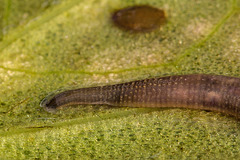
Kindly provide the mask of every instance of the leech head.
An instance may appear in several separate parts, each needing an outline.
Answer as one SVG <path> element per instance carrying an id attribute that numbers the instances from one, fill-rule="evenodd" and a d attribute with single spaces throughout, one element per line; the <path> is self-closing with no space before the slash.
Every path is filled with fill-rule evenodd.
<path id="1" fill-rule="evenodd" d="M 42 107 L 47 111 L 53 113 L 55 113 L 57 108 L 56 97 L 55 99 L 54 95 L 50 94 L 52 95 L 50 95 L 46 97 L 41 101 L 40 106 Z"/>

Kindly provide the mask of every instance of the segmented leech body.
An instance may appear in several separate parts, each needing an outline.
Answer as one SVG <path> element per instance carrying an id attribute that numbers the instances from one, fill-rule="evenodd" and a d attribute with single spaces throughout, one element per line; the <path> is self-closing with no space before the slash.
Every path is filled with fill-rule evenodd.
<path id="1" fill-rule="evenodd" d="M 240 119 L 240 78 L 230 77 L 218 75 L 209 75 L 197 74 L 195 75 L 188 75 L 172 76 L 156 78 L 134 81 L 126 83 L 111 85 L 86 88 L 82 88 L 74 90 L 70 90 L 62 92 L 50 98 L 45 98 L 40 105 L 48 110 L 58 109 L 57 108 L 65 106 L 83 104 L 97 104 L 117 106 L 140 107 L 169 107 L 188 108 L 222 112 L 223 113 L 232 115 Z"/>

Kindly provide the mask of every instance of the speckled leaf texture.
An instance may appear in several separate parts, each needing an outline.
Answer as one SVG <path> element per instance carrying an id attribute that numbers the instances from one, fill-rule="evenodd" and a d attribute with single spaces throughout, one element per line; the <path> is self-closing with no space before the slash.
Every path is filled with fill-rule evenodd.
<path id="1" fill-rule="evenodd" d="M 0 121 L 0 159 L 240 159 L 240 122 L 229 116 L 213 112 L 183 109 L 114 108 L 107 106 L 80 106 L 61 110 L 56 113 L 49 113 L 39 106 L 42 99 L 49 94 L 57 90 L 113 84 L 154 77 L 197 73 L 212 74 L 240 77 L 240 0 L 143 0 L 40 0 L 36 1 L 18 0 L 0 0 Z M 162 26 L 154 31 L 146 33 L 131 33 L 120 29 L 112 24 L 111 15 L 114 11 L 126 7 L 141 4 L 150 5 L 164 10 L 168 21 Z"/>

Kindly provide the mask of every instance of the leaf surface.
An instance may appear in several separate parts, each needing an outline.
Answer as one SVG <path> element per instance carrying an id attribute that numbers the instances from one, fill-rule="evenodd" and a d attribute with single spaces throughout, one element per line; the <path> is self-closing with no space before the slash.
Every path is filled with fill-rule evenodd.
<path id="1" fill-rule="evenodd" d="M 5 20 L 1 28 L 2 32 L 9 23 L 14 24 L 12 28 L 3 34 L 0 43 L 0 124 L 0 158 L 15 158 L 24 159 L 28 158 L 53 159 L 79 158 L 84 159 L 135 159 L 139 158 L 166 159 L 227 159 L 238 159 L 240 155 L 240 123 L 233 118 L 212 112 L 178 109 L 112 108 L 104 106 L 81 106 L 60 111 L 55 114 L 47 113 L 38 105 L 46 95 L 59 89 L 64 90 L 71 88 L 76 88 L 119 83 L 153 77 L 196 73 L 217 74 L 240 77 L 240 24 L 240 0 L 227 1 L 223 0 L 215 1 L 190 1 L 184 0 L 180 1 L 154 0 L 145 1 L 148 4 L 163 9 L 167 16 L 167 23 L 152 33 L 134 34 L 117 29 L 111 22 L 111 13 L 120 8 L 138 4 L 142 4 L 138 1 L 108 0 L 97 1 L 93 0 L 78 0 L 66 1 L 62 0 L 51 6 L 35 12 L 29 10 L 29 18 L 22 24 L 13 17 L 23 12 L 5 8 L 4 16 Z M 6 17 L 14 21 L 6 23 Z M 11 1 L 13 6 L 18 2 Z"/>

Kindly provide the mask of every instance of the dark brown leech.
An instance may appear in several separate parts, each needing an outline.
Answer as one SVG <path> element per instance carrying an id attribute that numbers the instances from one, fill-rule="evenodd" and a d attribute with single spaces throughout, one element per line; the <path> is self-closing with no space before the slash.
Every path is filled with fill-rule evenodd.
<path id="1" fill-rule="evenodd" d="M 141 80 L 120 84 L 87 88 L 65 91 L 56 95 L 51 98 L 47 98 L 41 102 L 41 106 L 46 108 L 48 110 L 56 109 L 65 106 L 81 104 L 99 104 L 117 106 L 142 107 L 170 107 L 187 108 L 198 109 L 222 112 L 223 113 L 232 115 L 240 119 L 240 78 L 229 77 L 218 75 L 207 75 L 198 74 L 192 75 L 172 76 Z"/>
<path id="2" fill-rule="evenodd" d="M 113 14 L 112 19 L 114 23 L 117 27 L 135 32 L 143 32 L 150 31 L 157 28 L 164 23 L 165 23 L 166 19 L 164 12 L 164 11 L 150 6 L 144 5 L 140 5 L 142 6 L 135 6 L 126 8 L 119 10 L 114 13 Z"/>

